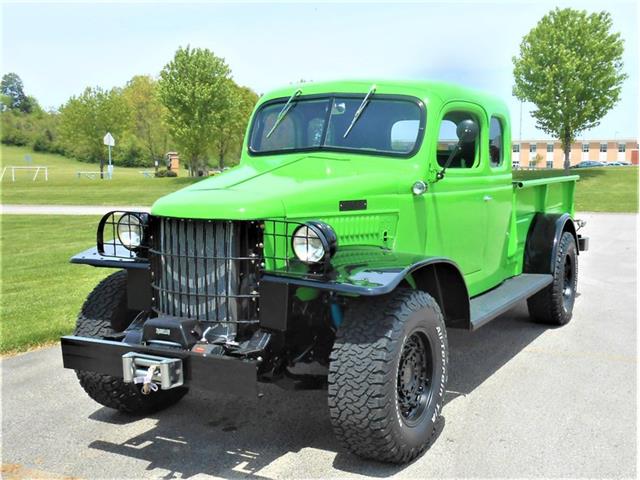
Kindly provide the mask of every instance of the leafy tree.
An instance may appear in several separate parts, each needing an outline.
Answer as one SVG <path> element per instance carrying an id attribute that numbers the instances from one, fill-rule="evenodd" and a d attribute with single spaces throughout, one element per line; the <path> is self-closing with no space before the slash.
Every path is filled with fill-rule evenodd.
<path id="1" fill-rule="evenodd" d="M 622 71 L 623 41 L 618 33 L 611 33 L 612 21 L 609 13 L 603 12 L 590 14 L 568 8 L 562 9 L 557 8 L 544 16 L 539 22 L 522 40 L 519 57 L 513 57 L 515 83 L 513 91 L 519 100 L 532 102 L 537 108 L 532 113 L 540 129 L 560 139 L 564 152 L 564 169 L 568 170 L 571 144 L 580 132 L 597 126 L 602 118 L 619 100 L 622 84 L 627 77 Z"/>
<path id="2" fill-rule="evenodd" d="M 241 87 L 233 83 L 231 86 L 228 106 L 222 114 L 223 121 L 218 123 L 216 128 L 215 143 L 214 147 L 220 169 L 225 168 L 225 162 L 230 154 L 235 154 L 238 158 L 242 145 L 243 139 L 251 113 L 258 99 L 258 95 L 250 89 L 246 87 Z"/>
<path id="3" fill-rule="evenodd" d="M 168 128 L 164 120 L 167 115 L 166 109 L 159 99 L 157 88 L 157 82 L 149 76 L 134 76 L 127 84 L 123 90 L 123 95 L 132 114 L 132 121 L 133 133 L 140 143 L 151 162 L 156 161 L 160 162 L 167 151 L 169 140 Z"/>
<path id="4" fill-rule="evenodd" d="M 0 112 L 8 111 L 11 107 L 12 103 L 12 98 L 9 96 L 4 94 L 0 94 Z"/>
<path id="5" fill-rule="evenodd" d="M 24 113 L 31 113 L 36 107 L 39 109 L 37 103 L 33 97 L 29 97 L 25 94 L 22 80 L 16 73 L 8 73 L 3 76 L 0 85 L 0 92 L 4 97 L 2 100 L 3 105 L 7 105 L 8 109 L 20 111 Z"/>
<path id="6" fill-rule="evenodd" d="M 189 168 L 192 175 L 207 163 L 207 152 L 212 148 L 217 128 L 224 120 L 223 113 L 228 109 L 231 89 L 230 70 L 224 60 L 207 49 L 187 48 L 179 48 L 172 61 L 162 69 L 158 85 L 160 98 L 168 111 L 166 119 L 172 137 L 178 146 L 182 157 Z"/>
<path id="7" fill-rule="evenodd" d="M 100 161 L 100 169 L 102 173 L 107 150 L 103 143 L 103 137 L 107 132 L 111 132 L 117 141 L 123 141 L 123 136 L 130 126 L 131 113 L 120 89 L 113 89 L 108 91 L 98 88 L 88 88 L 78 97 L 72 97 L 62 108 L 60 114 L 60 131 L 62 142 L 67 152 L 81 159 L 92 162 Z"/>

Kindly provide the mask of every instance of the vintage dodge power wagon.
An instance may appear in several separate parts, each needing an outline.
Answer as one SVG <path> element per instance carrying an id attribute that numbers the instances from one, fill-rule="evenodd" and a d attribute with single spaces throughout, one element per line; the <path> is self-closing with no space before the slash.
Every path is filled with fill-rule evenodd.
<path id="1" fill-rule="evenodd" d="M 64 367 L 75 370 L 83 388 L 97 403 L 129 413 L 142 414 L 171 405 L 190 390 L 261 397 L 270 383 L 287 388 L 327 388 L 330 420 L 341 443 L 359 456 L 396 463 L 411 461 L 430 445 L 444 402 L 449 372 L 447 328 L 477 329 L 525 299 L 533 321 L 560 326 L 570 321 L 576 296 L 578 252 L 588 248 L 588 238 L 576 233 L 582 225 L 574 219 L 575 175 L 527 181 L 513 181 L 509 113 L 504 103 L 486 94 L 447 84 L 421 82 L 353 81 L 304 84 L 271 92 L 260 99 L 250 120 L 239 166 L 156 200 L 149 213 L 114 211 L 103 217 L 97 228 L 97 246 L 71 258 L 74 263 L 117 269 L 94 289 L 82 307 L 74 335 L 61 338 Z"/>

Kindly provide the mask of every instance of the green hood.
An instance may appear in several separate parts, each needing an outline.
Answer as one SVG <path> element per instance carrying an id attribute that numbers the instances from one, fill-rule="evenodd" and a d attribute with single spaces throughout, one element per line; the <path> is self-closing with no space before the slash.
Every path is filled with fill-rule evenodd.
<path id="1" fill-rule="evenodd" d="M 312 155 L 255 157 L 237 167 L 217 176 L 202 181 L 161 198 L 154 203 L 151 211 L 153 215 L 188 218 L 245 220 L 278 217 L 301 217 L 331 215 L 339 212 L 339 201 L 361 199 L 370 201 L 372 197 L 397 194 L 402 186 L 408 192 L 411 184 L 408 178 L 402 182 L 404 175 L 397 176 L 398 169 L 407 170 L 409 165 L 393 160 L 396 170 L 370 166 L 371 157 L 339 158 L 317 154 Z M 387 203 L 386 208 L 394 207 Z"/>

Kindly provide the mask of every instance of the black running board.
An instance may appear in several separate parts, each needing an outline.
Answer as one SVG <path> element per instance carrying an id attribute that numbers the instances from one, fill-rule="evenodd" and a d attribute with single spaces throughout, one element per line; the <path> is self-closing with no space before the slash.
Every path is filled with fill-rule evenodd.
<path id="1" fill-rule="evenodd" d="M 471 323 L 471 330 L 475 330 L 484 325 L 506 311 L 513 307 L 519 302 L 530 297 L 552 283 L 554 277 L 549 274 L 522 274 L 505 281 L 499 286 L 485 293 L 471 299 L 470 303 Z"/>

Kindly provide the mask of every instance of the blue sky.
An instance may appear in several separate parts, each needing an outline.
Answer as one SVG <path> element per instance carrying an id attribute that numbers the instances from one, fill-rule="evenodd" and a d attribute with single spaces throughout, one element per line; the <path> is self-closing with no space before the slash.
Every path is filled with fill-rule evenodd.
<path id="1" fill-rule="evenodd" d="M 570 6 L 595 11 L 603 9 L 603 2 L 495 2 L 466 1 L 458 3 L 252 3 L 46 3 L 6 2 L 2 3 L 2 72 L 17 72 L 24 81 L 26 91 L 47 107 L 58 107 L 71 95 L 80 93 L 86 86 L 120 87 L 135 74 L 157 75 L 179 46 L 205 47 L 224 57 L 232 69 L 236 81 L 260 93 L 301 79 L 312 80 L 371 77 L 446 80 L 486 90 L 506 99 L 511 109 L 514 139 L 519 136 L 520 103 L 511 96 L 512 78 L 511 57 L 517 53 L 521 39 L 547 11 L 557 6 Z M 625 71 L 629 74 L 620 104 L 604 118 L 601 125 L 582 136 L 588 139 L 638 137 L 638 10 L 635 2 L 606 2 L 606 9 L 613 15 L 614 27 L 625 39 Z M 548 138 L 544 133 L 537 131 L 529 113 L 531 106 L 524 104 L 522 138 Z"/>

